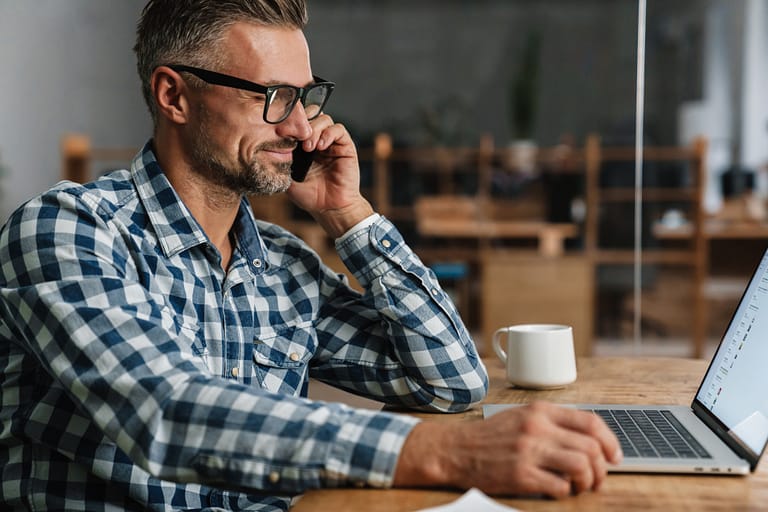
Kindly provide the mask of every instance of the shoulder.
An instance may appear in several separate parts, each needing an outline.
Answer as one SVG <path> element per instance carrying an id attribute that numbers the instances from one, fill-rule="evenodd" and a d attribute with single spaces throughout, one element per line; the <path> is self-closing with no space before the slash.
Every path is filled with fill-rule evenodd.
<path id="1" fill-rule="evenodd" d="M 129 170 L 118 170 L 110 173 L 92 182 L 81 184 L 68 181 L 60 182 L 45 192 L 21 205 L 11 216 L 9 222 L 17 218 L 27 219 L 37 217 L 41 218 L 62 217 L 67 216 L 67 212 L 76 212 L 79 218 L 89 214 L 106 220 L 112 217 L 120 210 L 136 198 L 136 192 L 131 180 Z"/>
<path id="2" fill-rule="evenodd" d="M 129 170 L 115 170 L 94 181 L 84 184 L 79 184 L 65 181 L 58 184 L 48 192 L 51 196 L 62 198 L 68 195 L 90 206 L 101 214 L 113 214 L 137 198 L 136 189 Z"/>
<path id="3" fill-rule="evenodd" d="M 113 172 L 93 182 L 82 184 L 66 181 L 60 182 L 45 192 L 25 202 L 10 215 L 0 235 L 0 243 L 5 247 L 11 240 L 38 239 L 42 236 L 54 237 L 56 233 L 77 236 L 80 232 L 108 227 L 124 207 L 135 199 L 136 195 L 127 170 Z"/>

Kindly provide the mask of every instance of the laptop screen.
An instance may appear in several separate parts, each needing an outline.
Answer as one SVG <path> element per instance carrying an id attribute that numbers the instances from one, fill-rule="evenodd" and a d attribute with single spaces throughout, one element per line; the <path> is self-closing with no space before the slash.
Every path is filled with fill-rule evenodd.
<path id="1" fill-rule="evenodd" d="M 709 367 L 696 396 L 697 401 L 726 427 L 730 436 L 755 456 L 760 456 L 768 439 L 768 355 L 768 251 L 766 251 L 749 283 Z"/>

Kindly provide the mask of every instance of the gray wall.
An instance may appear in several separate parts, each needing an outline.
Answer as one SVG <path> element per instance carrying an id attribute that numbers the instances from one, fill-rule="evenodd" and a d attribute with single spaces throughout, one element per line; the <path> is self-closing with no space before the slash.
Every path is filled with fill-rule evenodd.
<path id="1" fill-rule="evenodd" d="M 484 0 L 440 0 L 359 2 L 352 0 L 327 1 L 310 3 L 310 22 L 307 32 L 313 51 L 313 65 L 317 74 L 339 81 L 338 97 L 333 98 L 336 114 L 364 132 L 391 129 L 409 139 L 428 139 L 423 116 L 443 112 L 448 142 L 475 143 L 481 132 L 489 131 L 503 143 L 510 138 L 508 87 L 519 66 L 522 49 L 530 32 L 541 36 L 539 92 L 536 102 L 539 121 L 535 127 L 536 138 L 543 144 L 554 143 L 564 131 L 582 133 L 599 128 L 606 120 L 630 116 L 633 112 L 636 5 L 633 1 L 579 0 L 516 1 Z"/>
<path id="2" fill-rule="evenodd" d="M 564 132 L 580 140 L 590 131 L 631 137 L 633 128 L 637 2 L 624 0 L 309 0 L 310 23 L 307 29 L 315 73 L 339 83 L 328 111 L 346 124 L 362 144 L 377 130 L 393 131 L 398 141 L 414 144 L 429 141 L 425 115 L 439 119 L 444 140 L 452 144 L 474 144 L 481 133 L 490 131 L 500 145 L 510 138 L 507 85 L 516 72 L 525 38 L 532 30 L 542 36 L 535 137 L 541 145 L 554 144 Z M 132 49 L 136 19 L 145 0 L 0 0 L 0 161 L 8 170 L 0 185 L 5 194 L 0 203 L 1 219 L 22 201 L 59 180 L 59 139 L 65 131 L 89 133 L 95 146 L 139 146 L 150 134 L 150 124 L 139 90 Z M 675 143 L 678 104 L 701 96 L 700 36 L 705 0 L 649 1 L 647 138 L 660 143 Z"/>
<path id="3" fill-rule="evenodd" d="M 97 146 L 136 146 L 142 143 L 149 132 L 150 124 L 139 89 L 132 49 L 136 20 L 144 1 L 140 0 L 0 0 L 0 150 L 0 161 L 7 171 L 0 184 L 4 196 L 0 200 L 0 216 L 4 219 L 22 201 L 36 194 L 58 181 L 60 174 L 59 140 L 64 132 L 82 132 L 90 135 Z"/>

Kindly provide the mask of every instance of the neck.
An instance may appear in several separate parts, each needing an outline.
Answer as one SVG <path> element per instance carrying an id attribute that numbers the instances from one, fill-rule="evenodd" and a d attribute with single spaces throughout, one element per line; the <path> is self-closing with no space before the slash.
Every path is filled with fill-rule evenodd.
<path id="1" fill-rule="evenodd" d="M 172 144 L 163 145 L 163 141 L 155 141 L 155 151 L 157 159 L 167 178 L 185 205 L 202 228 L 211 242 L 219 251 L 222 257 L 222 267 L 226 271 L 232 252 L 232 246 L 229 234 L 237 214 L 241 199 L 240 195 L 219 185 L 214 184 L 192 169 L 182 154 L 173 150 L 179 147 Z M 162 151 L 157 150 L 162 147 Z"/>

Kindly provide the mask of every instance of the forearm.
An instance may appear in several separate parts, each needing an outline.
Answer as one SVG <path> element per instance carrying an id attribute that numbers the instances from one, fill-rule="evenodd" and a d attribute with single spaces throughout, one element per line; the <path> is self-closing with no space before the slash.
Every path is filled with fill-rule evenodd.
<path id="1" fill-rule="evenodd" d="M 330 209 L 312 214 L 315 219 L 332 239 L 337 239 L 346 233 L 357 224 L 374 213 L 370 203 L 361 196 L 358 200 L 343 208 L 334 209 Z"/>
<path id="2" fill-rule="evenodd" d="M 345 238 L 337 247 L 348 266 L 366 290 L 363 296 L 352 300 L 347 296 L 333 298 L 327 306 L 327 320 L 318 325 L 322 347 L 317 356 L 328 363 L 316 366 L 314 375 L 324 380 L 334 381 L 361 393 L 400 405 L 445 411 L 459 411 L 483 398 L 487 388 L 487 375 L 472 341 L 451 300 L 440 287 L 434 276 L 407 247 L 398 232 L 385 219 L 379 219 L 372 225 Z M 356 334 L 350 338 L 337 335 L 348 331 Z"/>
<path id="3" fill-rule="evenodd" d="M 52 379 L 45 401 L 30 405 L 33 417 L 45 416 L 47 407 L 62 407 L 79 412 L 78 420 L 62 426 L 67 432 L 57 443 L 56 450 L 88 462 L 91 446 L 100 446 L 100 459 L 121 458 L 126 453 L 134 465 L 156 478 L 176 482 L 195 482 L 225 488 L 252 489 L 278 493 L 299 493 L 309 488 L 346 486 L 356 484 L 380 487 L 389 486 L 403 441 L 416 421 L 410 418 L 305 400 L 273 393 L 213 376 L 205 370 L 204 361 L 190 351 L 193 341 L 180 332 L 173 333 L 154 328 L 141 335 L 141 328 L 166 323 L 170 319 L 145 315 L 142 311 L 125 312 L 98 303 L 103 315 L 120 325 L 120 334 L 110 329 L 65 337 L 79 322 L 81 309 L 57 300 L 58 306 L 48 308 L 59 317 L 56 341 L 46 331 L 29 331 L 31 339 L 25 341 L 43 361 L 42 350 L 61 354 L 45 368 Z M 19 296 L 11 290 L 4 290 L 1 299 L 18 311 Z M 95 464 L 91 471 L 99 475 L 102 467 Z"/>

